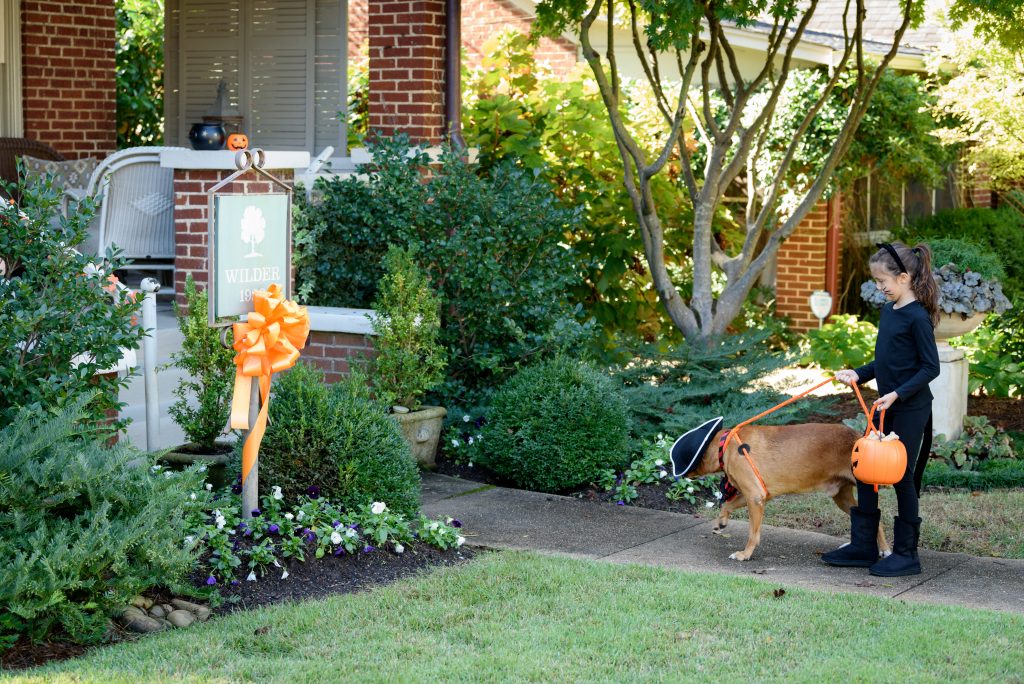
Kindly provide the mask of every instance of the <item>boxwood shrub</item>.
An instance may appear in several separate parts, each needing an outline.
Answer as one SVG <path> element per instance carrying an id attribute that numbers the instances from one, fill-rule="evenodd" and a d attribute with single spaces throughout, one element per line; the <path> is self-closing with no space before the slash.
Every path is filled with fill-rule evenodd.
<path id="1" fill-rule="evenodd" d="M 483 432 L 483 464 L 499 475 L 525 488 L 547 492 L 563 491 L 591 482 L 602 469 L 623 467 L 628 461 L 630 419 L 626 404 L 616 383 L 588 364 L 565 357 L 557 357 L 541 364 L 525 368 L 511 377 L 496 393 L 490 409 L 490 418 Z"/>
<path id="2" fill-rule="evenodd" d="M 259 481 L 267 487 L 278 485 L 289 499 L 305 492 L 312 486 L 319 487 L 320 495 L 347 509 L 381 500 L 392 510 L 413 517 L 420 511 L 420 484 L 417 466 L 396 422 L 387 415 L 383 407 L 370 398 L 365 375 L 357 371 L 336 384 L 326 385 L 321 370 L 300 363 L 282 376 L 275 376 L 269 412 L 270 420 L 260 448 Z"/>

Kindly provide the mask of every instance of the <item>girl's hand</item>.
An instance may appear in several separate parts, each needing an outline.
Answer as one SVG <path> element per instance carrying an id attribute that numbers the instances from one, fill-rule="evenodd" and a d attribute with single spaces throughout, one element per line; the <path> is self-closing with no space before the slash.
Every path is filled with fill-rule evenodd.
<path id="1" fill-rule="evenodd" d="M 845 369 L 836 373 L 834 377 L 838 381 L 851 386 L 855 384 L 859 381 L 859 377 L 855 371 L 850 369 Z"/>
<path id="2" fill-rule="evenodd" d="M 875 400 L 874 405 L 877 409 L 886 410 L 899 398 L 896 392 L 891 392 Z"/>

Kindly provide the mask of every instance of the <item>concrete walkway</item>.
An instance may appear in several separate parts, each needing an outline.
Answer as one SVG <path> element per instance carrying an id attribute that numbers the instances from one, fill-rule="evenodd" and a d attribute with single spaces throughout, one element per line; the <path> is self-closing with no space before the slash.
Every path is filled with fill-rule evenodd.
<path id="1" fill-rule="evenodd" d="M 637 563 L 689 570 L 751 577 L 782 587 L 799 587 L 821 591 L 867 594 L 903 600 L 968 606 L 1024 613 L 1024 560 L 1007 560 L 921 550 L 922 575 L 887 579 L 869 575 L 866 569 L 830 567 L 820 562 L 819 555 L 845 541 L 823 534 L 763 525 L 761 543 L 750 562 L 731 561 L 728 555 L 746 545 L 747 522 L 731 520 L 725 536 L 712 534 L 712 519 L 661 511 L 580 501 L 573 498 L 490 486 L 432 473 L 423 474 L 423 513 L 431 517 L 452 516 L 461 521 L 469 545 L 485 548 L 527 550 L 621 563 Z M 765 517 L 771 521 L 770 502 Z"/>

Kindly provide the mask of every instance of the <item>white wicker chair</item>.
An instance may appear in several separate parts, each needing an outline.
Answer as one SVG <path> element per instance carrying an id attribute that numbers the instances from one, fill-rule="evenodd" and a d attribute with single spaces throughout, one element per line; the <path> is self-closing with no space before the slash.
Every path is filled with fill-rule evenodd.
<path id="1" fill-rule="evenodd" d="M 157 147 L 137 147 L 121 150 L 105 158 L 93 173 L 82 195 L 94 198 L 98 205 L 97 214 L 89 228 L 89 237 L 81 250 L 101 255 L 112 245 L 118 246 L 124 256 L 135 262 L 134 268 L 141 270 L 157 269 L 173 271 L 175 251 L 173 169 L 160 167 L 160 151 L 183 148 Z"/>

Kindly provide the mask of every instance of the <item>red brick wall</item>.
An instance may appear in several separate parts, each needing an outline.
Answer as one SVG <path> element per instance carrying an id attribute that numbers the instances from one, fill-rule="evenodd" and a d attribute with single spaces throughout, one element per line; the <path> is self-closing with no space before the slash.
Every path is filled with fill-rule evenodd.
<path id="1" fill-rule="evenodd" d="M 808 298 L 814 290 L 825 289 L 827 242 L 829 219 L 827 203 L 823 200 L 812 210 L 792 235 L 783 243 L 777 254 L 776 287 L 776 312 L 778 316 L 787 316 L 792 320 L 792 330 L 802 332 L 818 326 L 818 320 L 811 311 Z"/>
<path id="2" fill-rule="evenodd" d="M 200 290 L 205 289 L 208 282 L 208 190 L 234 171 L 227 170 L 174 169 L 175 229 L 176 254 L 175 259 L 175 292 L 178 305 L 185 306 L 184 285 L 187 275 L 191 274 Z M 271 182 L 254 174 L 250 174 L 224 187 L 221 192 L 230 193 L 250 192 L 255 193 L 270 192 L 274 189 Z M 292 169 L 276 169 L 271 171 L 274 175 L 287 182 L 292 179 Z"/>
<path id="3" fill-rule="evenodd" d="M 508 0 L 462 0 L 462 44 L 467 59 L 465 67 L 479 67 L 485 54 L 484 49 L 488 41 L 498 33 L 510 29 L 525 34 L 530 34 L 532 18 Z M 534 53 L 537 61 L 546 64 L 559 74 L 566 73 L 578 63 L 575 45 L 562 38 L 556 39 L 543 38 Z"/>
<path id="4" fill-rule="evenodd" d="M 350 359 L 371 359 L 375 355 L 371 337 L 350 333 L 314 331 L 310 333 L 306 348 L 302 350 L 302 360 L 317 366 L 324 371 L 327 382 L 335 382 L 348 373 L 350 366 Z"/>
<path id="5" fill-rule="evenodd" d="M 444 0 L 381 0 L 370 3 L 368 18 L 369 24 L 370 94 L 369 129 L 389 135 L 401 131 L 406 132 L 415 141 L 439 142 L 444 134 Z"/>
<path id="6" fill-rule="evenodd" d="M 364 53 L 368 45 L 368 23 L 369 19 L 368 0 L 350 0 L 348 14 L 348 56 L 350 63 L 358 63 L 365 59 Z"/>
<path id="7" fill-rule="evenodd" d="M 103 157 L 116 149 L 115 23 L 114 0 L 88 0 L 58 1 L 22 0 L 22 15 L 24 135 L 52 146 L 68 158 Z"/>

